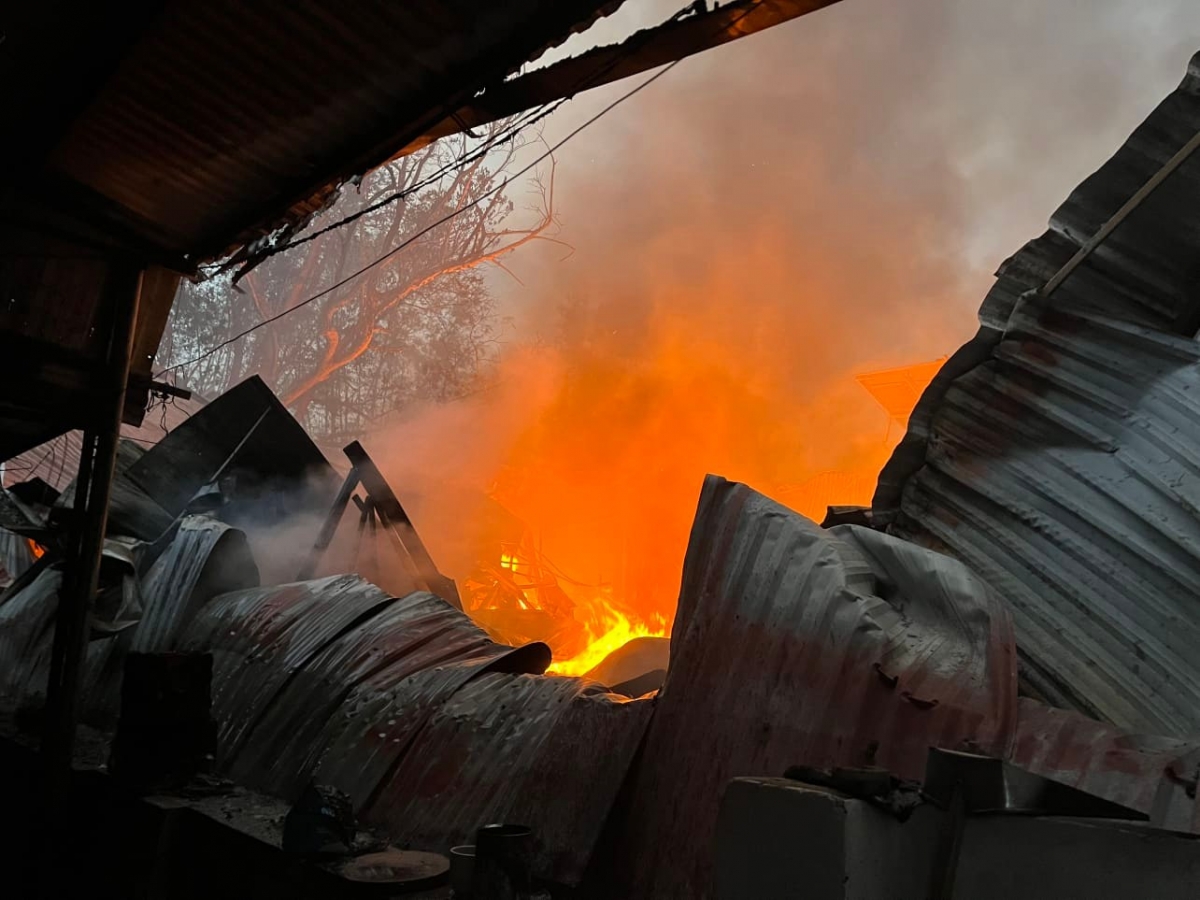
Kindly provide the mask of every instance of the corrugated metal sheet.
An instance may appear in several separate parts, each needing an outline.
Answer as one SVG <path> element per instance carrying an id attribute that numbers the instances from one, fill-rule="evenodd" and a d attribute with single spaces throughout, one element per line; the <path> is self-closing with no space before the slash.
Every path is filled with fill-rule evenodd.
<path id="1" fill-rule="evenodd" d="M 874 503 L 876 521 L 888 523 L 891 532 L 959 557 L 1005 598 L 1014 614 L 1024 684 L 1040 697 L 1133 731 L 1187 737 L 1200 733 L 1200 418 L 1200 292 L 1196 289 L 1200 248 L 1200 155 L 1193 155 L 1110 236 L 1048 300 L 1027 292 L 1039 288 L 1200 129 L 1200 58 L 1196 56 L 1182 85 L 1157 108 L 1110 161 L 1084 182 L 1053 216 L 1050 231 L 1005 262 L 982 308 L 980 334 L 951 358 L 916 408 L 906 437 L 883 472 Z"/>
<path id="2" fill-rule="evenodd" d="M 441 703 L 400 756 L 392 773 L 363 813 L 366 820 L 382 826 L 399 845 L 446 851 L 453 845 L 470 841 L 478 827 L 496 821 L 519 822 L 535 829 L 535 874 L 567 885 L 580 882 L 653 710 L 653 700 L 626 700 L 607 693 L 600 685 L 575 678 L 489 673 L 468 682 Z M 411 706 L 424 707 L 427 689 L 440 673 L 426 673 L 431 679 L 414 678 L 383 713 L 400 725 Z M 379 740 L 389 740 L 386 729 Z"/>
<path id="3" fill-rule="evenodd" d="M 180 641 L 181 650 L 213 653 L 214 661 L 212 689 L 214 718 L 218 727 L 218 763 L 235 758 L 246 739 L 289 681 L 301 673 L 310 660 L 354 623 L 394 601 L 378 588 L 355 575 L 340 575 L 300 583 L 252 589 L 224 595 L 206 606 L 188 627 Z"/>
<path id="4" fill-rule="evenodd" d="M 175 649 L 179 637 L 198 612 L 217 595 L 258 587 L 258 574 L 245 533 L 210 517 L 190 516 L 182 519 L 170 545 L 150 566 L 142 582 L 143 608 L 142 616 L 133 634 L 132 650 L 136 652 L 161 652 Z"/>
<path id="5" fill-rule="evenodd" d="M 56 567 L 45 567 L 27 587 L 0 598 L 0 669 L 0 691 L 9 707 L 37 701 L 45 696 L 53 638 L 53 621 L 62 582 L 62 571 Z"/>
<path id="6" fill-rule="evenodd" d="M 1028 770 L 1147 814 L 1155 825 L 1179 831 L 1200 831 L 1200 801 L 1196 789 L 1200 766 L 1200 742 L 1131 734 L 1070 711 L 1054 709 L 1027 698 L 1020 699 L 1018 729 L 1010 759 Z"/>
<path id="7" fill-rule="evenodd" d="M 259 585 L 258 573 L 245 534 L 225 524 L 207 517 L 187 517 L 181 521 L 172 541 L 141 578 L 142 613 L 136 626 L 110 639 L 89 643 L 85 660 L 83 717 L 97 727 L 113 727 L 119 712 L 120 690 L 125 658 L 129 652 L 160 652 L 174 650 L 183 631 L 203 607 L 218 595 Z"/>
<path id="8" fill-rule="evenodd" d="M 1016 727 L 1016 666 L 1009 615 L 987 586 L 956 561 L 867 529 L 842 525 L 828 531 L 744 486 L 713 476 L 706 479 L 685 560 L 668 673 L 633 784 L 632 803 L 614 870 L 627 874 L 626 896 L 702 898 L 711 894 L 711 849 L 719 800 L 724 784 L 735 775 L 778 775 L 794 763 L 818 766 L 878 764 L 908 778 L 921 778 L 929 746 L 970 747 L 1001 756 L 1007 752 Z"/>
<path id="9" fill-rule="evenodd" d="M 469 618 L 433 594 L 421 592 L 402 598 L 355 624 L 307 662 L 302 671 L 285 685 L 234 758 L 226 760 L 231 776 L 283 797 L 293 797 L 303 788 L 325 746 L 322 739 L 328 724 L 355 687 L 369 679 L 401 679 L 422 670 L 456 660 L 498 656 L 512 649 L 494 643 Z"/>

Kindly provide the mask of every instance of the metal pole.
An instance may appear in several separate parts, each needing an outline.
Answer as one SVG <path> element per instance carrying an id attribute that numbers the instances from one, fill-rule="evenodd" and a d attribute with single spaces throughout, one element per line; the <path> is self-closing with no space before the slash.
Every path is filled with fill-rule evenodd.
<path id="1" fill-rule="evenodd" d="M 60 801 L 65 795 L 70 775 L 75 733 L 79 677 L 86 645 L 89 607 L 97 589 L 105 531 L 135 332 L 142 277 L 141 268 L 121 261 L 114 264 L 108 286 L 111 329 L 96 408 L 86 434 L 94 437 L 94 456 L 89 453 L 92 443 L 86 439 L 76 486 L 76 507 L 83 515 L 74 523 L 78 530 L 77 553 L 70 562 L 59 597 L 46 708 L 47 714 L 41 749 L 51 778 L 51 789 Z"/>

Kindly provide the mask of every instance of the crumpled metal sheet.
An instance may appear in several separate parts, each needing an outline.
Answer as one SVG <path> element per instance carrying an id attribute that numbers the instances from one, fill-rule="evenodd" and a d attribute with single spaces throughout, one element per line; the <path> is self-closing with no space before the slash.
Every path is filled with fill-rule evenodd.
<path id="1" fill-rule="evenodd" d="M 45 697 L 48 680 L 53 638 L 53 626 L 63 574 L 59 567 L 46 566 L 37 574 L 30 572 L 32 579 L 23 589 L 10 593 L 0 604 L 0 684 L 0 693 L 11 707 L 34 703 Z"/>
<path id="2" fill-rule="evenodd" d="M 301 674 L 309 661 L 355 622 L 393 601 L 380 589 L 355 575 L 340 575 L 304 582 L 251 589 L 224 595 L 203 608 L 180 638 L 181 650 L 213 653 L 214 661 L 212 689 L 214 718 L 218 729 L 218 764 L 237 757 L 243 743 L 289 680 Z"/>
<path id="3" fill-rule="evenodd" d="M 1148 815 L 1155 826 L 1177 831 L 1200 832 L 1200 798 L 1196 789 L 1200 771 L 1200 740 L 1188 741 L 1129 733 L 1071 711 L 1052 708 L 1031 699 L 1020 699 L 1018 729 L 1010 760 L 1030 771 Z"/>
<path id="4" fill-rule="evenodd" d="M 163 553 L 152 563 L 143 580 L 142 588 L 144 611 L 134 636 L 132 649 L 136 652 L 160 652 L 174 649 L 181 633 L 200 610 L 216 596 L 259 586 L 258 573 L 246 536 L 243 532 L 213 518 L 190 515 L 181 521 L 174 538 Z"/>
<path id="5" fill-rule="evenodd" d="M 380 747 L 399 748 L 395 763 L 361 813 L 365 820 L 384 828 L 397 844 L 446 852 L 451 846 L 470 841 L 478 827 L 495 821 L 520 822 L 533 828 L 535 839 L 533 866 L 536 875 L 566 884 L 578 884 L 583 875 L 653 711 L 653 700 L 627 700 L 608 693 L 601 685 L 576 678 L 486 672 L 448 692 L 444 686 L 455 674 L 445 669 L 420 673 L 395 690 L 392 702 L 375 713 L 381 729 L 367 742 L 364 755 L 376 755 Z M 354 765 L 354 755 L 337 764 L 343 772 Z M 409 722 L 428 718 L 413 734 Z"/>
<path id="6" fill-rule="evenodd" d="M 895 534 L 958 557 L 1005 598 L 1014 616 L 1023 682 L 1033 695 L 1129 730 L 1187 738 L 1200 733 L 1200 419 L 1200 294 L 1195 289 L 1200 242 L 1200 153 L 1191 155 L 1046 301 L 1031 293 L 1042 285 L 1200 129 L 1200 59 L 1197 54 L 1182 85 L 1156 108 L 1111 160 L 1079 186 L 1051 220 L 1050 231 L 1006 261 L 980 312 L 981 332 L 950 359 L 915 409 L 907 435 L 883 471 L 874 502 L 874 519 Z"/>
<path id="7" fill-rule="evenodd" d="M 312 657 L 295 676 L 285 683 L 237 754 L 226 760 L 229 772 L 236 779 L 289 799 L 303 788 L 325 746 L 327 725 L 354 689 L 365 682 L 398 681 L 414 673 L 449 662 L 483 656 L 490 660 L 513 649 L 493 642 L 468 617 L 431 593 L 417 592 L 394 601 L 353 625 Z"/>
<path id="8" fill-rule="evenodd" d="M 921 778 L 930 745 L 1006 756 L 1016 727 L 1016 665 L 1009 614 L 987 586 L 957 561 L 868 529 L 847 525 L 826 530 L 745 486 L 710 475 L 704 485 L 686 557 L 671 647 L 671 664 L 633 781 L 631 804 L 613 869 L 627 876 L 626 896 L 700 898 L 711 895 L 711 850 L 721 789 L 734 776 L 779 774 L 794 764 L 822 767 L 876 764 L 906 778 Z"/>
<path id="9" fill-rule="evenodd" d="M 258 586 L 258 573 L 244 533 L 214 519 L 195 516 L 181 520 L 171 542 L 151 565 L 141 580 L 142 614 L 135 628 L 107 640 L 93 642 L 88 646 L 83 679 L 85 698 L 82 713 L 87 722 L 100 727 L 112 727 L 119 712 L 120 688 L 125 657 L 131 652 L 162 652 L 176 649 L 179 637 L 202 608 L 217 595 Z"/>

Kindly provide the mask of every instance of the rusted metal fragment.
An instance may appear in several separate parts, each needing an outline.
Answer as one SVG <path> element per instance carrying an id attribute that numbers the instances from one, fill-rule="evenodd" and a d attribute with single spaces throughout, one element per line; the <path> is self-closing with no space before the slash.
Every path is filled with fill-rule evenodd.
<path id="1" fill-rule="evenodd" d="M 1009 614 L 986 585 L 955 560 L 853 525 L 826 530 L 742 485 L 711 476 L 705 482 L 685 561 L 668 674 L 633 782 L 631 808 L 621 836 L 617 869 L 628 874 L 627 895 L 706 897 L 711 892 L 710 849 L 723 784 L 737 775 L 775 775 L 796 764 L 818 767 L 879 765 L 905 778 L 921 778 L 929 746 L 958 747 L 1004 756 L 1016 727 L 1016 667 Z"/>
<path id="2" fill-rule="evenodd" d="M 1018 729 L 1011 760 L 1030 771 L 1148 815 L 1155 826 L 1177 831 L 1200 832 L 1200 800 L 1197 795 L 1197 782 L 1200 775 L 1200 742 L 1131 734 L 1071 711 L 1055 709 L 1028 698 L 1020 699 Z"/>

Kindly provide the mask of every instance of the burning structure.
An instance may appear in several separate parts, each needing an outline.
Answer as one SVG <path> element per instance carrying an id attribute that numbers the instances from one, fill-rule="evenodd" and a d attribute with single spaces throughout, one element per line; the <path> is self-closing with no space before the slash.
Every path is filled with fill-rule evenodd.
<path id="1" fill-rule="evenodd" d="M 298 228 L 340 182 L 394 153 L 579 89 L 626 75 L 828 4 L 740 2 L 695 10 L 630 41 L 505 81 L 504 74 L 611 6 L 531 3 L 451 15 L 445 5 L 283 13 L 278 33 L 311 40 L 355 15 L 382 37 L 434 36 L 437 52 L 411 55 L 436 68 L 432 87 L 392 51 L 346 60 L 343 85 L 306 77 L 290 51 L 272 43 L 255 89 L 231 99 L 196 77 L 165 107 L 153 76 L 182 56 L 206 72 L 210 46 L 249 13 L 236 6 L 168 8 L 131 43 L 92 50 L 80 63 L 116 72 L 45 147 L 19 148 L 70 186 L 50 204 L 10 189 L 4 201 L 34 224 L 5 234 L 27 251 L 0 271 L 22 308 L 5 313 L 6 366 L 31 365 L 33 386 L 6 399 L 3 454 L 10 459 L 54 435 L 81 428 L 78 475 L 68 483 L 7 480 L 0 499 L 8 587 L 0 597 L 0 693 L 10 734 L 0 745 L 17 809 L 47 811 L 7 860 L 41 896 L 80 886 L 46 866 L 48 839 L 86 818 L 90 844 L 80 852 L 103 890 L 139 896 L 360 894 L 369 880 L 439 890 L 447 855 L 477 867 L 455 894 L 626 897 L 958 897 L 1118 895 L 1132 884 L 1156 897 L 1193 897 L 1200 860 L 1200 743 L 1195 726 L 1193 487 L 1194 274 L 1200 56 L 1183 83 L 1053 218 L 1051 231 L 1008 260 L 983 308 L 980 335 L 946 361 L 860 378 L 904 436 L 867 506 L 855 473 L 832 473 L 766 494 L 714 475 L 704 479 L 685 547 L 651 539 L 653 565 L 682 560 L 648 590 L 633 555 L 609 554 L 621 571 L 578 572 L 560 558 L 535 514 L 554 490 L 525 491 L 517 468 L 487 498 L 489 548 L 456 583 L 417 516 L 361 443 L 327 456 L 258 378 L 212 399 L 148 448 L 119 435 L 155 389 L 148 362 L 179 274 L 222 251 L 250 266 Z M 225 133 L 194 112 L 237 105 Z M 192 135 L 167 155 L 153 137 L 167 127 Z M 69 294 L 71 316 L 50 323 L 42 308 Z M 680 576 L 677 606 L 662 607 L 661 579 Z M 1014 867 L 997 848 L 1016 845 L 1036 863 Z M 637 490 L 682 476 L 659 465 Z M 255 166 L 228 148 L 258 146 Z M 832 509 L 805 517 L 825 491 Z M 651 519 L 635 535 L 670 533 Z"/>

